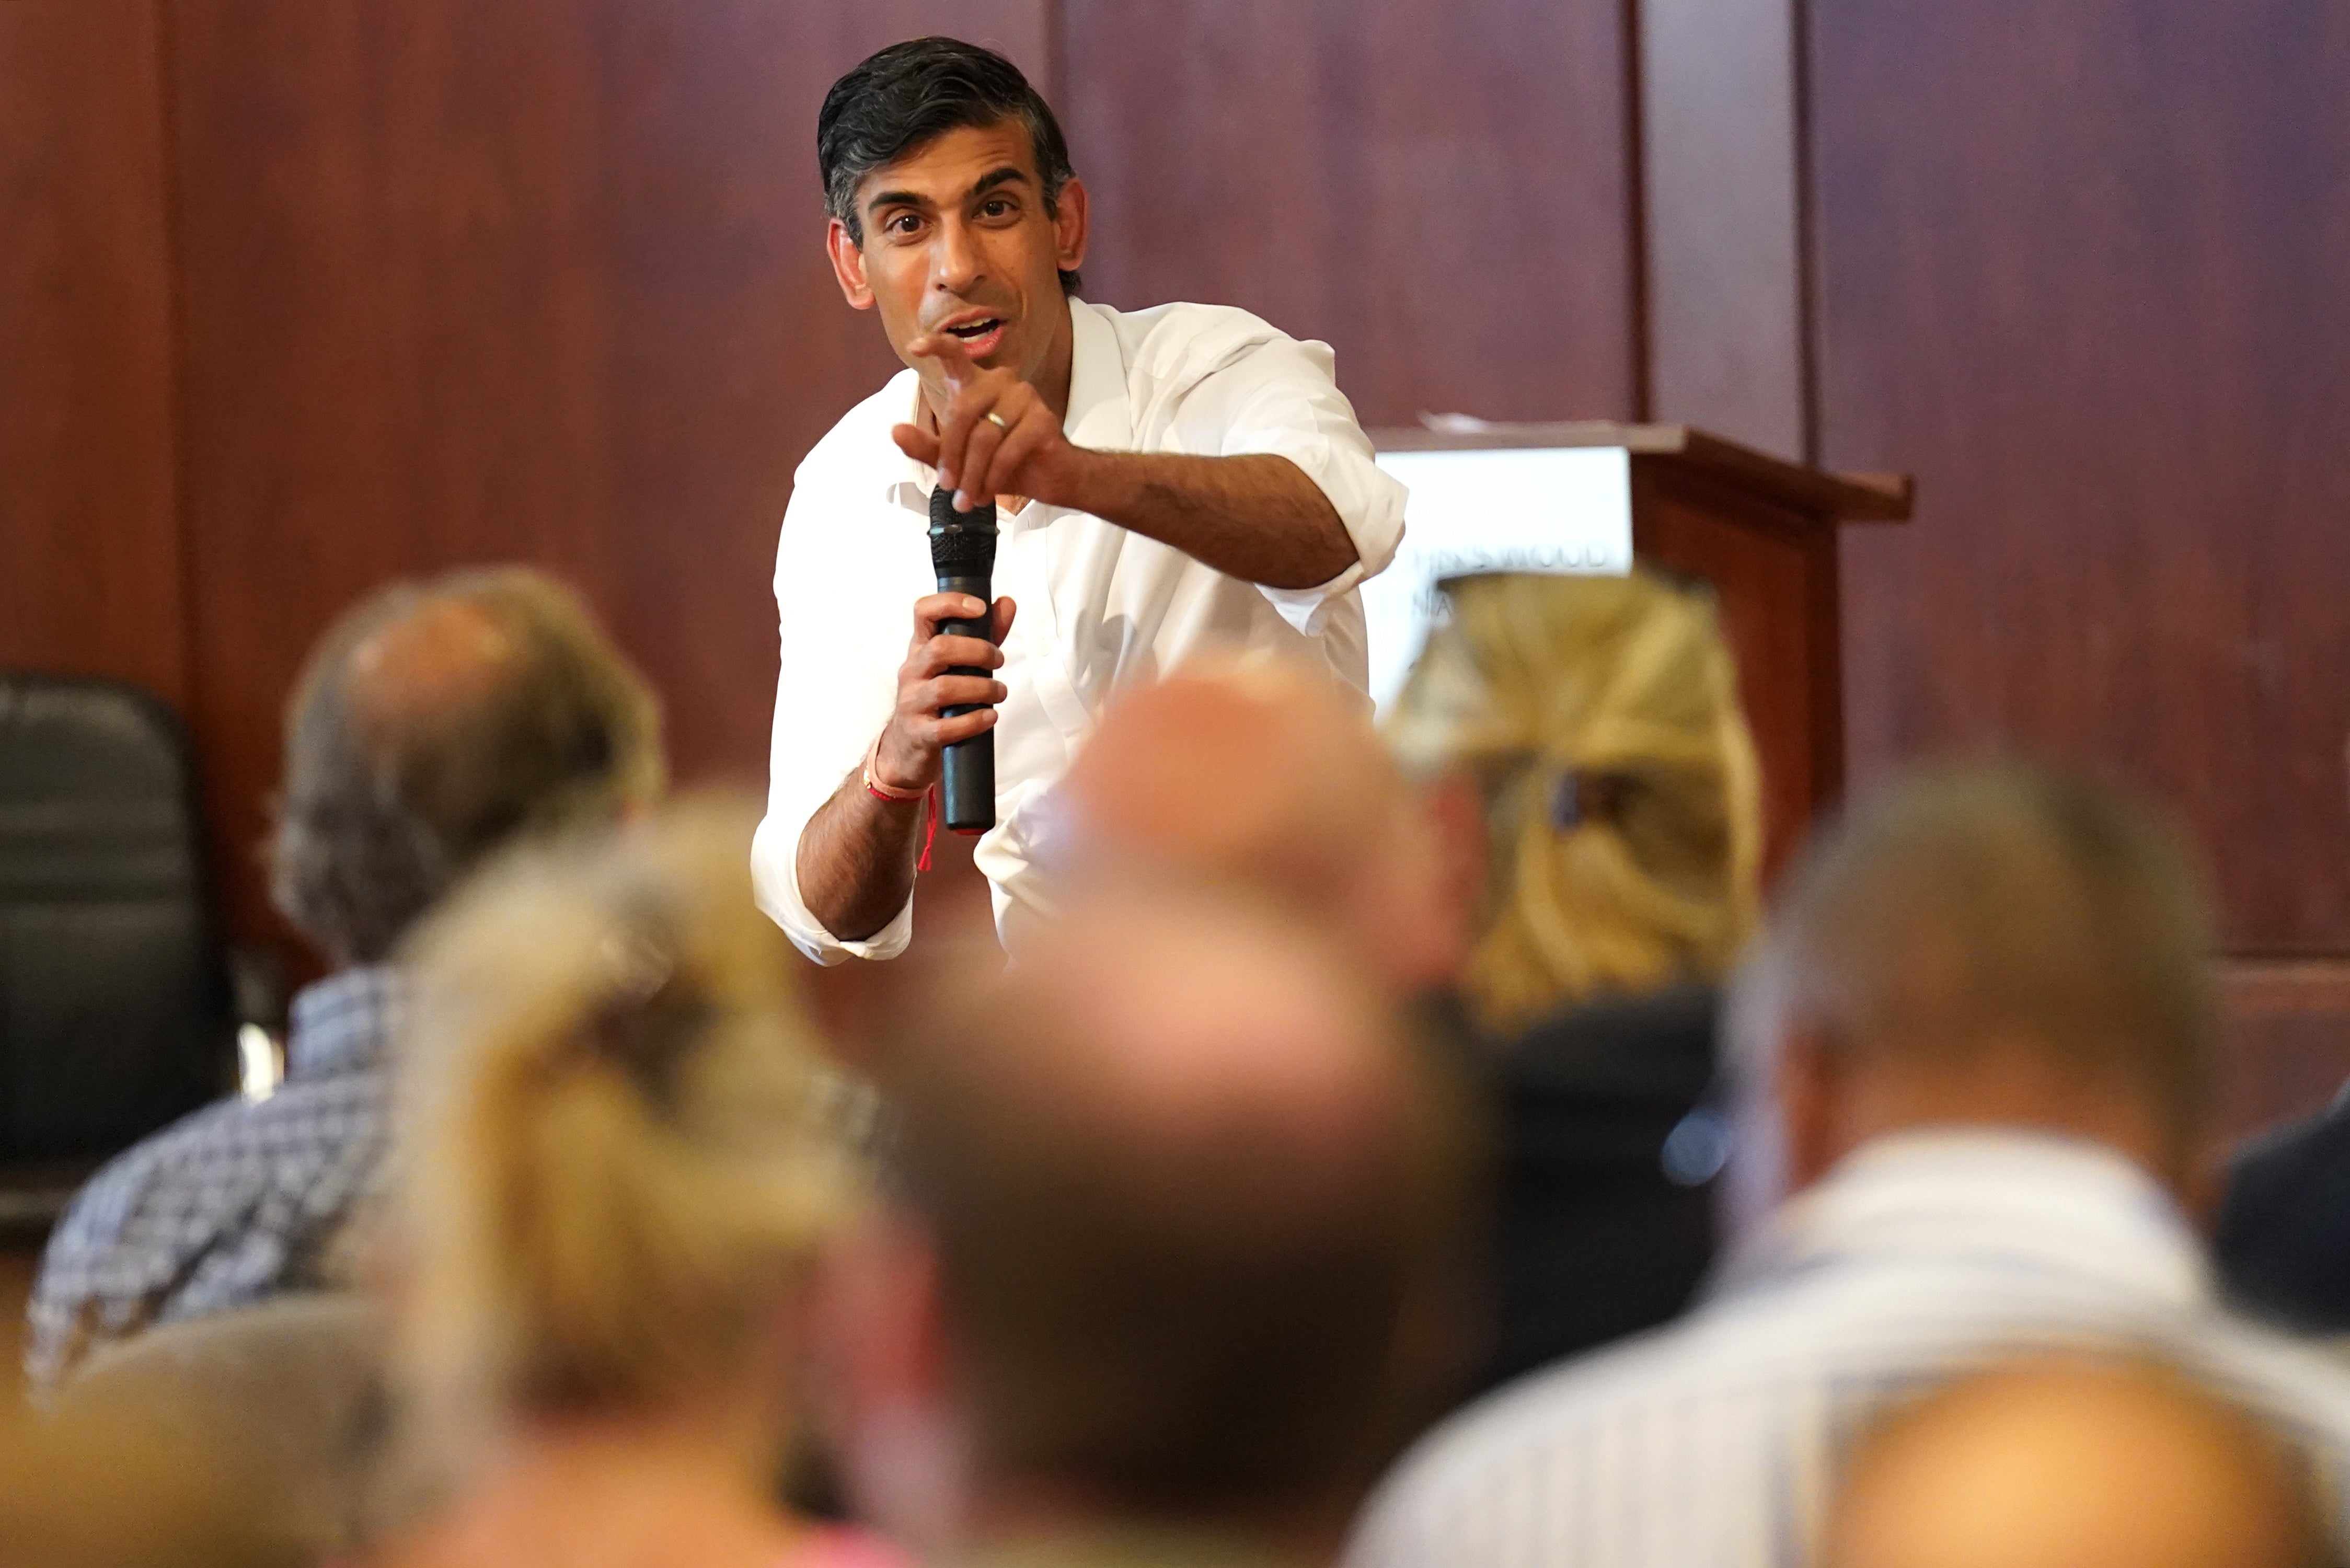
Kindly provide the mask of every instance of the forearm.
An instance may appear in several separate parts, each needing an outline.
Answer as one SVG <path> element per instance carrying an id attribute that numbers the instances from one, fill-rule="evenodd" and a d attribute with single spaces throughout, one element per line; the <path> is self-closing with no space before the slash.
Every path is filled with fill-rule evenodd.
<path id="1" fill-rule="evenodd" d="M 893 802 L 878 799 L 863 787 L 861 772 L 851 774 L 809 820 L 800 836 L 795 861 L 801 899 L 809 913 L 840 941 L 861 941 L 879 932 L 894 919 L 911 894 L 915 875 L 915 844 L 925 807 L 920 801 Z"/>
<path id="2" fill-rule="evenodd" d="M 1276 588 L 1312 588 L 1340 575 L 1358 559 L 1355 545 L 1326 494 L 1295 462 L 1276 454 L 1249 454 L 1228 457 L 1102 452 L 1071 448 L 1071 472 L 1062 503 L 1168 545 L 1229 576 Z"/>

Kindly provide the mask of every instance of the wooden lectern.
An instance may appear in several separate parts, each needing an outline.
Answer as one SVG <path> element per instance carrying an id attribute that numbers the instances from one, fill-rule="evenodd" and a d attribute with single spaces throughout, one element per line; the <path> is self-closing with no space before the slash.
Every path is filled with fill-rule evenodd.
<path id="1" fill-rule="evenodd" d="M 1464 431 L 1399 429 L 1370 431 L 1380 451 L 1617 448 L 1627 452 L 1634 559 L 1712 584 L 1739 671 L 1742 695 L 1761 757 L 1766 824 L 1766 872 L 1775 870 L 1796 845 L 1812 815 L 1840 794 L 1844 762 L 1838 545 L 1841 524 L 1902 521 L 1910 515 L 1914 487 L 1908 476 L 1825 473 L 1684 426 L 1595 422 L 1490 424 Z"/>

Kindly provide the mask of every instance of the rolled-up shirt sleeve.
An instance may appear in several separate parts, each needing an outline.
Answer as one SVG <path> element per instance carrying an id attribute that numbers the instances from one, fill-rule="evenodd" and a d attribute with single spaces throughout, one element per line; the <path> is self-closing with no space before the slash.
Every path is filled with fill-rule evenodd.
<path id="1" fill-rule="evenodd" d="M 840 940 L 807 909 L 797 879 L 798 848 L 806 826 L 863 760 L 867 747 L 888 721 L 906 633 L 905 605 L 863 594 L 858 575 L 843 570 L 830 542 L 821 484 L 808 485 L 805 473 L 794 493 L 781 533 L 775 585 L 779 626 L 780 668 L 772 740 L 767 806 L 753 844 L 752 867 L 757 903 L 806 956 L 827 966 L 850 958 L 893 959 L 906 949 L 912 930 L 912 897 L 881 930 L 861 940 Z"/>
<path id="2" fill-rule="evenodd" d="M 1218 431 L 1219 440 L 1191 449 L 1228 456 L 1272 453 L 1292 461 L 1327 497 L 1354 545 L 1358 559 L 1329 581 L 1307 589 L 1258 587 L 1288 623 L 1307 635 L 1318 634 L 1327 606 L 1391 563 L 1403 535 L 1406 487 L 1376 465 L 1372 445 L 1335 380 L 1335 357 L 1324 343 L 1277 337 L 1246 348 L 1186 392 L 1176 421 L 1183 432 Z"/>

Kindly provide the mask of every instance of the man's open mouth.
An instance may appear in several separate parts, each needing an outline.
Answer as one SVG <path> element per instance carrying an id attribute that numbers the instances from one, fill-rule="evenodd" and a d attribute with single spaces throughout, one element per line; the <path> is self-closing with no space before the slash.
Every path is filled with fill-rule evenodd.
<path id="1" fill-rule="evenodd" d="M 947 332 L 967 341 L 983 337 L 1003 324 L 1001 318 L 988 317 L 980 320 L 945 327 Z"/>

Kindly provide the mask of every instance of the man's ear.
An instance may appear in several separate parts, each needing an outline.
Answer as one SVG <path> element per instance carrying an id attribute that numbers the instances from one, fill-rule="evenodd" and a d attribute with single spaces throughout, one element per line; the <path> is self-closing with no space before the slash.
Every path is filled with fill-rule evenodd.
<path id="1" fill-rule="evenodd" d="M 1758 1231 L 1786 1199 L 1817 1180 L 1842 1156 L 1848 1121 L 1845 1071 L 1814 1030 L 1784 1027 L 1773 1020 L 1768 1039 L 1752 1036 L 1734 1041 L 1729 1064 L 1730 1158 L 1716 1190 L 1717 1217 L 1726 1236 L 1735 1240 Z"/>
<path id="2" fill-rule="evenodd" d="M 842 221 L 837 218 L 827 220 L 827 250 L 837 279 L 847 302 L 857 310 L 871 309 L 875 303 L 873 292 L 867 279 L 861 247 Z"/>
<path id="3" fill-rule="evenodd" d="M 1060 271 L 1076 271 L 1081 267 L 1087 250 L 1089 233 L 1089 213 L 1087 193 L 1081 182 L 1073 176 L 1064 185 L 1057 197 L 1054 219 L 1056 241 L 1056 265 Z"/>
<path id="4" fill-rule="evenodd" d="M 1773 1092 L 1784 1137 L 1784 1176 L 1787 1193 L 1798 1192 L 1820 1179 L 1848 1152 L 1852 1143 L 1851 1107 L 1848 1102 L 1848 1072 L 1844 1062 L 1817 1029 L 1807 1026 L 1792 1029 L 1783 1040 L 1773 1065 Z"/>

